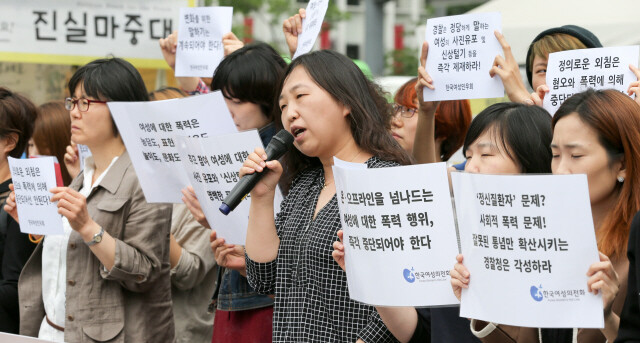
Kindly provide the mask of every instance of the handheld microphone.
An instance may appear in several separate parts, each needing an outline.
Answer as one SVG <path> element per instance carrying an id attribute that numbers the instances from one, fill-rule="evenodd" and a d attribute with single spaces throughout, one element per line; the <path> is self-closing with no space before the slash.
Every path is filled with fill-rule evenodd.
<path id="1" fill-rule="evenodd" d="M 266 167 L 262 172 L 255 172 L 251 174 L 244 175 L 234 187 L 224 200 L 219 209 L 224 215 L 228 215 L 233 210 L 237 207 L 242 200 L 255 186 L 266 171 Z M 283 156 L 293 144 L 294 138 L 288 131 L 282 129 L 272 138 L 265 150 L 267 157 L 267 161 L 276 160 Z"/>

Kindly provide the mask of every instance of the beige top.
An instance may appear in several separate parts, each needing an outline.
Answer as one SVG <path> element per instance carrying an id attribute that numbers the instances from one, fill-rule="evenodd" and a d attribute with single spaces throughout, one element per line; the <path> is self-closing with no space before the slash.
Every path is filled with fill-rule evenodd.
<path id="1" fill-rule="evenodd" d="M 173 306 L 176 334 L 176 341 L 182 343 L 192 342 L 197 343 L 210 343 L 212 338 L 214 314 L 208 313 L 207 309 L 214 291 L 218 270 L 213 253 L 210 246 L 209 239 L 211 231 L 198 224 L 184 204 L 173 204 L 173 210 L 171 232 L 178 243 L 183 249 L 178 263 L 171 271 Z"/>
<path id="2" fill-rule="evenodd" d="M 106 341 L 115 342 L 173 342 L 175 333 L 171 303 L 171 287 L 169 257 L 169 238 L 171 218 L 171 206 L 164 204 L 150 204 L 146 202 L 128 154 L 124 152 L 117 160 L 97 187 L 93 189 L 87 198 L 87 206 L 90 217 L 116 240 L 115 265 L 107 272 L 76 231 L 72 232 L 68 242 L 66 260 L 67 277 L 64 339 L 68 342 Z M 20 306 L 20 335 L 37 336 L 41 322 L 45 314 L 42 295 L 42 242 L 24 266 L 18 285 Z M 84 177 L 81 173 L 69 187 L 78 190 L 83 183 Z"/>

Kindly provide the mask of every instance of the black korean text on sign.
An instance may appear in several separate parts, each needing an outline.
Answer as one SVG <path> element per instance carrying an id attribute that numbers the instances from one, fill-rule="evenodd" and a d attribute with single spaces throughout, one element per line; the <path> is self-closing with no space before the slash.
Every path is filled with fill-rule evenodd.
<path id="1" fill-rule="evenodd" d="M 126 13 L 119 15 L 100 14 L 92 15 L 84 11 L 69 10 L 65 11 L 51 10 L 38 10 L 31 11 L 34 16 L 34 33 L 37 41 L 57 41 L 57 33 L 59 24 L 64 26 L 67 31 L 63 34 L 67 43 L 80 43 L 84 44 L 91 43 L 91 39 L 109 39 L 114 40 L 121 35 L 128 37 L 129 44 L 133 46 L 138 45 L 141 35 L 148 33 L 148 39 L 155 40 L 166 37 L 173 32 L 173 18 L 143 18 L 143 14 L 137 13 Z M 13 26 L 2 22 L 0 26 L 0 31 L 8 31 Z"/>

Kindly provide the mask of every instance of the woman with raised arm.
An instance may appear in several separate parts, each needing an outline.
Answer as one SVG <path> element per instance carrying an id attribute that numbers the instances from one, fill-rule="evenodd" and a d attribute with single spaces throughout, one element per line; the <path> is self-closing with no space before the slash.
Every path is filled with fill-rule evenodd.
<path id="1" fill-rule="evenodd" d="M 550 115 L 542 108 L 513 103 L 494 104 L 484 110 L 472 121 L 464 141 L 463 150 L 467 159 L 464 171 L 478 173 L 516 174 L 521 173 L 541 173 L 550 171 L 551 152 L 549 146 L 551 139 Z M 391 332 L 400 342 L 479 342 L 469 328 L 468 320 L 459 317 L 459 307 L 434 308 L 392 307 L 377 306 L 376 309 Z M 419 163 L 431 163 L 437 161 L 435 133 L 436 129 L 436 110 L 439 102 L 424 102 L 423 97 L 423 89 L 434 89 L 437 85 L 425 70 L 426 61 L 428 53 L 428 45 L 425 41 L 422 48 L 416 91 L 418 100 L 417 119 L 413 152 Z M 335 242 L 333 256 L 337 263 L 344 269 L 344 246 L 342 242 L 342 232 L 338 231 L 339 241 Z"/>
<path id="2" fill-rule="evenodd" d="M 410 157 L 393 139 L 387 128 L 390 107 L 381 94 L 380 88 L 367 79 L 354 63 L 344 56 L 331 51 L 323 50 L 297 57 L 289 66 L 279 88 L 279 103 L 283 127 L 295 137 L 295 147 L 285 155 L 287 172 L 294 178 L 289 193 L 281 205 L 281 211 L 274 220 L 274 192 L 283 170 L 279 161 L 267 161 L 264 149 L 258 148 L 251 154 L 241 169 L 241 175 L 268 171 L 252 191 L 246 246 L 247 275 L 250 283 L 257 291 L 266 294 L 275 293 L 275 307 L 272 338 L 276 342 L 308 341 L 323 342 L 390 342 L 395 341 L 373 307 L 349 299 L 345 273 L 331 258 L 333 238 L 341 227 L 332 169 L 334 157 L 350 162 L 365 163 L 371 168 L 395 166 L 412 162 Z"/>
<path id="3" fill-rule="evenodd" d="M 277 107 L 274 101 L 277 95 L 277 85 L 284 73 L 286 63 L 271 46 L 262 42 L 249 44 L 233 52 L 222 61 L 216 70 L 210 87 L 214 91 L 221 91 L 238 131 L 257 129 L 264 147 L 269 143 L 276 131 L 274 118 Z M 272 336 L 273 300 L 269 295 L 258 294 L 249 284 L 246 277 L 246 269 L 243 245 L 225 244 L 225 237 L 220 237 L 214 229 L 210 236 L 211 247 L 218 265 L 223 268 L 219 277 L 211 307 L 216 313 L 212 342 L 262 343 L 270 341 Z M 206 227 L 210 227 L 192 188 L 183 190 L 183 199 L 194 216 Z"/>
<path id="4" fill-rule="evenodd" d="M 214 313 L 208 311 L 205 305 L 210 298 L 216 285 L 218 269 L 213 253 L 210 249 L 208 239 L 210 231 L 195 220 L 185 204 L 172 204 L 172 211 L 170 246 L 170 257 L 172 292 L 172 300 L 176 337 L 176 343 L 210 343 L 213 330 Z M 151 101 L 167 100 L 187 97 L 186 93 L 178 88 L 170 87 L 164 87 L 151 92 L 149 96 Z"/>
<path id="5" fill-rule="evenodd" d="M 448 161 L 457 150 L 461 148 L 467 131 L 471 122 L 472 116 L 469 100 L 452 100 L 439 102 L 436 109 L 434 126 L 435 162 Z M 394 98 L 394 110 L 391 122 L 391 131 L 394 138 L 408 153 L 413 153 L 418 121 L 419 103 L 416 85 L 418 78 L 413 78 L 399 88 Z M 417 141 L 421 141 L 422 137 Z"/>
<path id="6" fill-rule="evenodd" d="M 550 173 L 551 152 L 549 146 L 551 139 L 551 120 L 549 114 L 541 107 L 512 103 L 502 103 L 492 105 L 483 111 L 473 120 L 466 136 L 463 148 L 467 161 L 465 168 L 466 172 L 493 174 Z M 397 339 L 402 342 L 479 342 L 469 328 L 469 320 L 459 317 L 459 307 L 435 308 L 389 307 L 376 306 L 377 310 L 384 322 Z M 338 236 L 341 240 L 334 243 L 333 256 L 340 266 L 344 268 L 344 246 L 341 242 L 343 233 L 339 231 Z"/>
<path id="7" fill-rule="evenodd" d="M 601 329 L 538 329 L 507 326 L 472 320 L 472 331 L 485 342 L 561 342 L 598 343 L 613 342 L 617 334 L 620 321 L 620 315 L 626 293 L 627 277 L 629 263 L 625 256 L 630 224 L 634 214 L 640 209 L 640 149 L 636 144 L 640 139 L 640 108 L 631 98 L 613 90 L 596 91 L 588 90 L 571 97 L 560 106 L 553 119 L 553 140 L 550 146 L 553 153 L 551 168 L 554 174 L 586 174 L 597 243 L 600 254 L 600 262 L 592 264 L 585 273 L 588 277 L 587 284 L 588 290 L 595 294 L 602 293 L 605 327 Z M 462 288 L 471 287 L 471 276 L 463 264 L 463 257 L 459 255 L 456 264 L 451 272 L 453 292 L 459 297 Z"/>

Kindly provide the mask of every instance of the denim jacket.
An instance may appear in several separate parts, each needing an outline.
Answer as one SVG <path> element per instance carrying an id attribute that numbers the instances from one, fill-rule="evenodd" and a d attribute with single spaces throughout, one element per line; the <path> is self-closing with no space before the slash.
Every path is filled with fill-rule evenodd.
<path id="1" fill-rule="evenodd" d="M 237 311 L 248 310 L 266 307 L 273 306 L 274 300 L 268 296 L 258 294 L 248 283 L 247 279 L 236 270 L 225 269 L 221 282 L 218 298 L 217 309 L 225 311 Z"/>
<path id="2" fill-rule="evenodd" d="M 248 310 L 272 306 L 274 302 L 272 298 L 268 296 L 258 294 L 248 283 L 247 279 L 236 270 L 225 269 L 219 287 L 217 309 L 225 311 L 235 311 Z M 272 122 L 258 131 L 264 147 L 268 144 L 276 132 L 275 124 Z"/>

